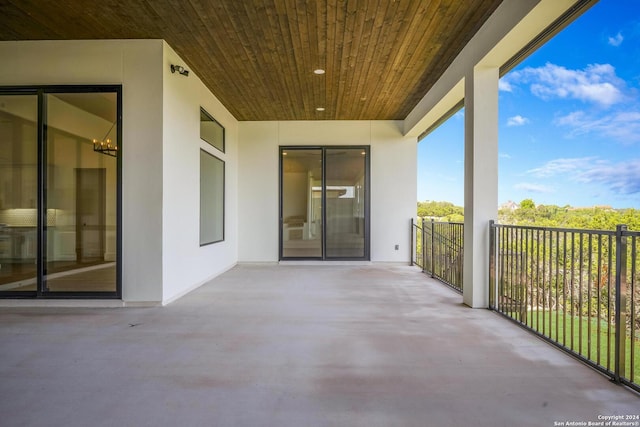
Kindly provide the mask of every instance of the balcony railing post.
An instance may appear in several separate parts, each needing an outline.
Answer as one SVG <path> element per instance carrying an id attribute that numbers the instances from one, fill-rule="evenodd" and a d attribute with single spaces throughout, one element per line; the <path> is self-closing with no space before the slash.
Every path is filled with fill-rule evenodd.
<path id="1" fill-rule="evenodd" d="M 616 294 L 615 301 L 615 375 L 614 380 L 619 384 L 621 378 L 625 378 L 626 352 L 626 334 L 627 280 L 627 238 L 625 234 L 628 226 L 619 224 L 616 228 L 616 267 L 615 290 Z"/>
<path id="2" fill-rule="evenodd" d="M 412 216 L 410 226 L 410 266 L 414 266 L 414 219 Z"/>
<path id="3" fill-rule="evenodd" d="M 496 249 L 496 235 L 495 221 L 490 219 L 489 228 L 489 238 L 490 236 L 489 245 L 489 309 L 494 309 L 495 291 L 495 281 L 496 277 L 495 273 L 496 267 L 496 259 L 495 255 Z"/>
<path id="4" fill-rule="evenodd" d="M 435 237 L 435 225 L 434 218 L 431 218 L 431 246 L 430 250 L 431 254 L 431 275 L 432 279 L 434 277 L 435 265 L 435 250 L 434 246 L 435 240 L 434 235 Z"/>
<path id="5" fill-rule="evenodd" d="M 421 245 L 422 267 L 422 271 L 424 274 L 426 267 L 426 240 L 425 221 L 423 217 L 422 219 L 422 224 Z"/>

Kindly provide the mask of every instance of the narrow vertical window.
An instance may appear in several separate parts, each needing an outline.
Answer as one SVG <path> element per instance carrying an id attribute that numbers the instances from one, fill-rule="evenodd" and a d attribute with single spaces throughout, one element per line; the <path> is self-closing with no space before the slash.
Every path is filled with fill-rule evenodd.
<path id="1" fill-rule="evenodd" d="M 200 150 L 200 246 L 204 245 L 219 242 L 224 240 L 224 187 L 225 165 L 223 161 L 203 150 Z"/>

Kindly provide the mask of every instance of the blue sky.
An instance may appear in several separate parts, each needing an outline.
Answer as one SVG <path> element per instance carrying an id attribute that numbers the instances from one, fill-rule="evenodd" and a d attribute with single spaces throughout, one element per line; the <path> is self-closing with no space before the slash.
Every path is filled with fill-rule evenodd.
<path id="1" fill-rule="evenodd" d="M 618 208 L 632 207 L 640 209 L 640 0 L 601 0 L 584 14 L 501 79 L 499 101 L 499 204 L 531 198 L 538 204 L 547 204 L 581 206 L 608 205 Z M 418 147 L 418 201 L 437 200 L 463 205 L 464 112 L 462 110 L 421 141 Z"/>

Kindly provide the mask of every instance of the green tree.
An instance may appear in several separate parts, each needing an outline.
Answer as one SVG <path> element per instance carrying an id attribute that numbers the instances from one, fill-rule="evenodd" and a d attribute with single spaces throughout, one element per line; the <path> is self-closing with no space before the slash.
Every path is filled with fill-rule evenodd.
<path id="1" fill-rule="evenodd" d="M 428 217 L 435 218 L 441 220 L 446 220 L 446 217 L 453 215 L 463 215 L 463 207 L 455 206 L 452 202 L 434 201 L 417 202 L 417 212 L 418 216 L 423 218 Z"/>
<path id="2" fill-rule="evenodd" d="M 520 205 L 520 209 L 526 209 L 528 210 L 535 209 L 536 206 L 535 205 L 534 201 L 531 199 L 525 199 L 521 201 Z"/>

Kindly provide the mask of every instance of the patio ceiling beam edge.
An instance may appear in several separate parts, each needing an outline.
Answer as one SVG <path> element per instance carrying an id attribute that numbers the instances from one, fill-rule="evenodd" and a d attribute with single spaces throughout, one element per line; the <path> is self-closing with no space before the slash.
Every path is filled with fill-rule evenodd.
<path id="1" fill-rule="evenodd" d="M 503 2 L 456 58 L 440 78 L 407 116 L 404 121 L 404 136 L 418 137 L 464 99 L 464 77 L 476 67 L 500 68 L 566 12 L 570 10 L 580 0 L 511 0 Z"/>

